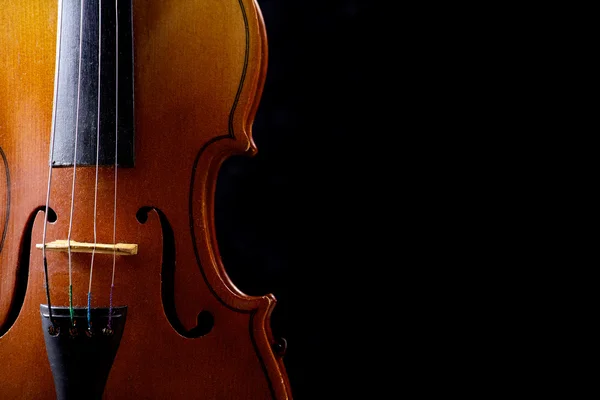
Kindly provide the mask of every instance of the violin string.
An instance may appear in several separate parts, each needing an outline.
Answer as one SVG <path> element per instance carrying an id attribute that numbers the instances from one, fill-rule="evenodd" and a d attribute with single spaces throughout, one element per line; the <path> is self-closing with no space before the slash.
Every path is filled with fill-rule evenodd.
<path id="1" fill-rule="evenodd" d="M 46 295 L 49 313 L 49 319 L 53 327 L 54 325 L 51 303 L 50 292 L 48 268 L 46 253 L 47 225 L 48 220 L 49 206 L 53 168 L 52 166 L 55 144 L 55 136 L 57 103 L 55 99 L 53 110 L 50 147 L 49 162 L 48 164 L 49 168 L 47 188 L 42 242 L 42 252 L 44 271 Z M 57 99 L 58 87 L 58 82 L 60 63 L 60 54 L 62 31 L 62 14 L 63 4 L 62 0 L 59 0 L 57 23 L 57 44 L 54 89 L 54 98 Z"/>
<path id="2" fill-rule="evenodd" d="M 115 171 L 114 178 L 114 197 L 113 220 L 113 259 L 112 276 L 109 300 L 109 307 L 108 328 L 111 329 L 113 304 L 113 294 L 115 283 L 116 257 L 116 235 L 117 213 L 117 193 L 118 171 L 118 121 L 119 77 L 119 32 L 118 9 L 118 0 L 115 0 L 115 18 L 116 22 L 115 27 L 116 32 L 115 49 L 115 68 L 116 72 L 115 95 L 115 163 L 114 167 Z"/>
<path id="3" fill-rule="evenodd" d="M 102 0 L 99 0 L 98 9 L 99 16 L 98 25 L 98 69 L 97 100 L 97 111 L 96 150 L 95 190 L 94 197 L 94 211 L 93 222 L 94 246 L 92 250 L 90 272 L 88 294 L 88 302 L 87 313 L 88 329 L 91 330 L 91 308 L 92 286 L 93 272 L 97 241 L 97 210 L 98 188 L 99 162 L 100 136 L 100 128 L 101 120 L 100 116 L 101 108 L 101 62 L 102 20 L 101 16 L 102 6 Z"/>
<path id="4" fill-rule="evenodd" d="M 69 309 L 72 327 L 74 325 L 74 317 L 72 293 L 72 255 L 71 242 L 73 222 L 75 190 L 76 184 L 77 160 L 78 130 L 79 128 L 79 118 L 81 83 L 82 46 L 83 22 L 84 0 L 81 0 L 80 8 L 79 53 L 78 79 L 77 88 L 76 122 L 75 127 L 74 155 L 73 166 L 73 173 L 71 197 L 70 217 L 67 244 L 68 242 L 68 258 L 69 280 Z"/>

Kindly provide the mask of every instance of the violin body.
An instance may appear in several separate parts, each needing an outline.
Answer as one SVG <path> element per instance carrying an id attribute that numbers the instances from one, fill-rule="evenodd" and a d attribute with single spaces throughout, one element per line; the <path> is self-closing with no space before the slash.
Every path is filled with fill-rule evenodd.
<path id="1" fill-rule="evenodd" d="M 68 154 L 70 147 L 56 147 L 51 157 L 53 124 L 56 128 L 56 87 L 60 21 L 68 15 L 59 8 L 80 2 L 47 0 L 21 2 L 7 2 L 0 10 L 0 279 L 0 399 L 55 399 L 57 383 L 45 343 L 51 339 L 40 308 L 51 298 L 53 308 L 74 306 L 79 312 L 89 306 L 88 291 L 93 309 L 127 307 L 127 319 L 105 385 L 87 398 L 120 399 L 291 399 L 291 392 L 282 358 L 275 349 L 278 343 L 270 331 L 270 316 L 277 300 L 271 295 L 252 297 L 243 293 L 230 281 L 219 254 L 213 217 L 215 185 L 221 163 L 231 155 L 256 153 L 251 130 L 266 75 L 267 59 L 267 36 L 260 10 L 254 0 L 201 0 L 185 1 L 131 0 L 132 58 L 120 60 L 132 67 L 132 80 L 127 81 L 132 89 L 132 149 L 131 164 L 115 170 L 108 162 L 101 166 L 69 164 L 57 165 L 58 156 Z M 92 254 L 85 252 L 46 251 L 47 283 L 41 246 L 69 238 L 76 242 L 113 244 L 113 254 Z M 137 252 L 130 256 L 116 255 L 115 243 L 136 244 Z M 97 130 L 81 128 L 78 141 L 96 141 Z M 78 320 L 79 335 L 67 340 L 85 341 L 84 318 Z M 94 360 L 83 360 L 79 367 L 83 376 Z M 102 335 L 103 330 L 92 317 L 93 335 Z M 69 335 L 69 330 L 61 327 L 59 335 Z M 63 117 L 64 131 L 71 128 Z M 83 149 L 79 157 L 92 154 Z"/>

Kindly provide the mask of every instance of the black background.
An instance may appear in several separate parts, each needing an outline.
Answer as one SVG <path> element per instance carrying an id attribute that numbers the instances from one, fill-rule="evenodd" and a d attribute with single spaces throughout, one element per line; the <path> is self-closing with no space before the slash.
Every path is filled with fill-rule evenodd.
<path id="1" fill-rule="evenodd" d="M 357 228 L 359 220 L 367 218 L 356 199 L 361 192 L 369 191 L 371 183 L 363 174 L 360 135 L 368 137 L 369 101 L 363 94 L 368 87 L 367 65 L 374 61 L 367 56 L 367 33 L 372 22 L 370 6 L 364 2 L 348 0 L 315 2 L 272 0 L 259 0 L 267 30 L 269 57 L 266 83 L 253 128 L 258 153 L 254 158 L 234 157 L 225 162 L 219 175 L 216 197 L 216 227 L 222 258 L 231 279 L 241 290 L 250 295 L 274 294 L 278 301 L 271 321 L 274 334 L 288 340 L 288 349 L 284 359 L 295 399 L 335 398 L 331 394 L 353 389 L 351 370 L 359 351 L 358 344 L 348 346 L 348 336 L 361 335 L 361 315 L 354 310 L 361 301 L 356 294 L 364 289 L 349 285 L 359 266 L 355 237 L 370 234 Z"/>

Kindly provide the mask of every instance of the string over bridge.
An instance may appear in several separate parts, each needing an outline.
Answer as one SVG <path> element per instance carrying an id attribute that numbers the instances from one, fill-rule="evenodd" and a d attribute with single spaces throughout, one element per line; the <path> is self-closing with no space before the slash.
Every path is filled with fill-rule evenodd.
<path id="1" fill-rule="evenodd" d="M 104 244 L 96 243 L 98 244 L 83 242 L 78 242 L 71 240 L 70 243 L 71 252 L 78 253 L 93 253 L 95 248 L 95 254 L 113 254 L 127 256 L 136 255 L 138 251 L 138 244 L 132 244 L 119 243 L 115 244 Z M 69 252 L 69 240 L 57 240 L 46 244 L 46 250 L 48 251 Z M 36 244 L 36 248 L 43 249 L 43 244 Z"/>

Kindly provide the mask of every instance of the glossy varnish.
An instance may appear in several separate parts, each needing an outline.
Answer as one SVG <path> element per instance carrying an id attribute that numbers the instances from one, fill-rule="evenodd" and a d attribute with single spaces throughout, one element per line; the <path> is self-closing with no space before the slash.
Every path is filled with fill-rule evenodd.
<path id="1" fill-rule="evenodd" d="M 104 391 L 105 399 L 287 399 L 292 397 L 282 359 L 273 350 L 276 341 L 270 333 L 269 319 L 276 302 L 272 294 L 253 298 L 239 291 L 229 279 L 218 252 L 213 217 L 215 183 L 221 163 L 232 154 L 255 154 L 250 128 L 259 103 L 267 66 L 266 32 L 257 4 L 252 0 L 208 0 L 182 1 L 133 0 L 135 128 L 135 167 L 118 169 L 117 241 L 139 244 L 138 255 L 117 257 L 114 305 L 129 307 L 125 331 Z M 46 303 L 42 254 L 35 246 L 42 241 L 54 92 L 58 5 L 55 0 L 33 0 L 22 2 L 3 2 L 0 13 L 0 279 L 0 399 L 55 399 L 53 379 L 45 349 L 39 306 Z M 93 243 L 95 167 L 89 166 L 77 169 L 72 240 Z M 73 168 L 54 168 L 50 204 L 58 219 L 47 226 L 47 241 L 68 239 Z M 112 243 L 113 227 L 114 168 L 104 165 L 99 172 L 97 224 L 99 243 Z M 68 306 L 68 254 L 47 252 L 52 306 Z M 108 307 L 112 272 L 112 255 L 96 255 L 94 267 L 93 307 Z M 91 254 L 73 253 L 73 302 L 78 307 L 86 307 Z M 214 324 L 208 333 L 194 330 L 199 312 L 213 316 Z"/>

